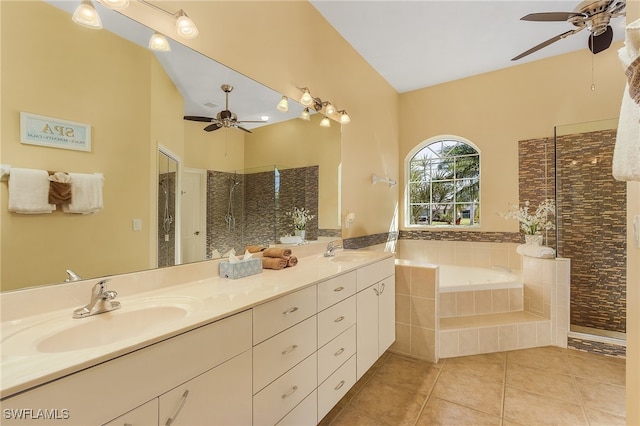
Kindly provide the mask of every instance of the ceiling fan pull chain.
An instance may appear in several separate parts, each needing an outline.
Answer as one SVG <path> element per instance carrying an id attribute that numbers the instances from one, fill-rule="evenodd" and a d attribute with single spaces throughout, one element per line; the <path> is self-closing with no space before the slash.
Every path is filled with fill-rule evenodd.
<path id="1" fill-rule="evenodd" d="M 591 91 L 595 91 L 596 89 L 595 83 L 594 80 L 594 60 L 595 54 L 592 54 L 591 57 Z"/>

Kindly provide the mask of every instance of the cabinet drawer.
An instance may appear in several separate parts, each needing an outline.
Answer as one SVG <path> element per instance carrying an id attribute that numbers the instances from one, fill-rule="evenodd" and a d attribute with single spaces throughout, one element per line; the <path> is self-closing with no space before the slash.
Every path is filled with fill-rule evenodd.
<path id="1" fill-rule="evenodd" d="M 104 425 L 105 426 L 158 426 L 158 397 L 152 400 L 119 417 Z"/>
<path id="2" fill-rule="evenodd" d="M 317 286 L 318 302 L 318 311 L 323 310 L 336 303 L 354 294 L 355 294 L 356 282 L 356 271 L 351 272 L 320 283 Z"/>
<path id="3" fill-rule="evenodd" d="M 356 326 L 352 325 L 351 327 L 334 339 L 318 350 L 318 382 L 321 383 L 328 377 L 341 365 L 353 355 L 356 353 Z"/>
<path id="4" fill-rule="evenodd" d="M 318 419 L 322 419 L 340 400 L 346 393 L 356 382 L 356 357 L 352 356 L 347 362 L 318 387 Z"/>
<path id="5" fill-rule="evenodd" d="M 317 391 L 314 391 L 309 395 L 278 423 L 277 426 L 292 426 L 311 425 L 315 425 L 318 423 L 317 416 Z"/>
<path id="6" fill-rule="evenodd" d="M 344 331 L 356 322 L 356 300 L 355 295 L 323 311 L 318 313 L 318 347 L 322 347 L 331 340 Z"/>
<path id="7" fill-rule="evenodd" d="M 253 397 L 253 425 L 259 426 L 266 425 L 273 425 L 281 419 L 297 405 L 317 387 L 317 358 L 315 353 L 306 359 L 258 393 Z"/>
<path id="8" fill-rule="evenodd" d="M 314 316 L 261 343 L 253 348 L 253 390 L 254 394 L 291 368 L 317 350 L 316 332 L 317 334 L 316 317 Z"/>
<path id="9" fill-rule="evenodd" d="M 288 295 L 279 298 L 253 308 L 253 344 L 255 345 L 315 314 L 317 309 L 316 298 L 316 286 L 312 286 Z"/>
<path id="10" fill-rule="evenodd" d="M 368 287 L 373 284 L 378 282 L 395 273 L 395 261 L 394 256 L 363 267 L 357 270 L 357 290 L 358 292 Z"/>

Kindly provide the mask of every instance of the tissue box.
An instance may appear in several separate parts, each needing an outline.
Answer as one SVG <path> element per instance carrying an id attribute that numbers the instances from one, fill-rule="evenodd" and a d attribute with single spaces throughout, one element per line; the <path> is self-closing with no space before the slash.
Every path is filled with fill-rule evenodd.
<path id="1" fill-rule="evenodd" d="M 258 259 L 251 259 L 234 263 L 230 263 L 229 261 L 222 261 L 219 265 L 219 273 L 220 277 L 227 278 L 236 279 L 260 273 L 262 272 L 262 261 L 259 257 Z"/>

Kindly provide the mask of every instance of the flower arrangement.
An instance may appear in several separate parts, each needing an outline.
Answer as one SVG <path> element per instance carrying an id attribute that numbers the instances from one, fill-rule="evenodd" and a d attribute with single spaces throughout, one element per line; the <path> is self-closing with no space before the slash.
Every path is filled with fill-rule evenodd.
<path id="1" fill-rule="evenodd" d="M 543 231 L 555 229 L 555 225 L 553 221 L 547 219 L 549 215 L 555 215 L 555 203 L 553 199 L 545 199 L 536 209 L 534 214 L 529 214 L 530 202 L 526 201 L 523 207 L 518 208 L 516 205 L 511 205 L 510 211 L 506 213 L 499 213 L 502 218 L 509 219 L 517 219 L 520 223 L 520 229 L 527 235 L 535 235 Z"/>
<path id="2" fill-rule="evenodd" d="M 293 211 L 284 213 L 288 216 L 292 217 L 294 224 L 295 230 L 305 230 L 306 226 L 306 222 L 316 217 L 303 207 L 301 208 L 294 207 Z"/>

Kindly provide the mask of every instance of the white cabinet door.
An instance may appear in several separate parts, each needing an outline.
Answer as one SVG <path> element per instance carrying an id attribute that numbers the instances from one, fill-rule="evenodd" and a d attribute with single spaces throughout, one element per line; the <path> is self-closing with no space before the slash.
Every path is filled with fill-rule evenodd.
<path id="1" fill-rule="evenodd" d="M 357 379 L 359 380 L 362 376 L 375 362 L 378 358 L 378 306 L 377 285 L 373 285 L 357 293 Z"/>
<path id="2" fill-rule="evenodd" d="M 380 356 L 392 345 L 395 340 L 395 276 L 393 275 L 383 280 L 379 285 L 379 301 L 378 305 L 379 319 L 378 323 L 379 331 L 378 354 Z"/>
<path id="3" fill-rule="evenodd" d="M 249 350 L 160 396 L 159 400 L 160 410 L 160 425 L 250 425 L 252 418 L 252 356 Z"/>
<path id="4" fill-rule="evenodd" d="M 158 399 L 156 398 L 148 402 L 109 422 L 103 426 L 158 426 Z"/>

